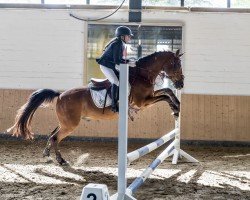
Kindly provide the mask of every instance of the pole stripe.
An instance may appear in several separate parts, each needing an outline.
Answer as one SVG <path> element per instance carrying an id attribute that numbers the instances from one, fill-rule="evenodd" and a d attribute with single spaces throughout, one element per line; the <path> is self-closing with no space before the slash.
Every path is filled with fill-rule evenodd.
<path id="1" fill-rule="evenodd" d="M 148 166 L 153 170 L 155 170 L 158 165 L 159 167 L 159 165 L 162 161 L 160 159 L 156 159 Z"/>
<path id="2" fill-rule="evenodd" d="M 176 141 L 174 140 L 157 158 L 144 170 L 142 174 L 133 181 L 130 185 L 127 190 L 128 193 L 132 194 L 136 192 L 136 191 L 145 181 L 153 172 L 168 156 L 170 156 L 175 147 L 174 148 L 175 144 Z"/>
<path id="3" fill-rule="evenodd" d="M 175 129 L 160 138 L 157 140 L 147 145 L 136 150 L 132 152 L 127 155 L 128 163 L 130 163 L 145 155 L 161 146 L 170 140 L 178 133 L 179 129 Z"/>
<path id="4" fill-rule="evenodd" d="M 132 194 L 131 195 L 135 193 L 135 192 L 144 182 L 142 178 L 141 177 L 137 177 L 139 178 L 136 178 L 128 188 L 126 193 Z"/>

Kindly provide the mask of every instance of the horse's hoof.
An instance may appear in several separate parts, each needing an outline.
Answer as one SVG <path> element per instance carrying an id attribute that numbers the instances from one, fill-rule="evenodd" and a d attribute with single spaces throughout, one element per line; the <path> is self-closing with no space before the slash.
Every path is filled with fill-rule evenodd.
<path id="1" fill-rule="evenodd" d="M 65 160 L 63 158 L 59 158 L 58 160 L 57 158 L 58 163 L 62 166 L 66 166 L 70 164 Z"/>
<path id="2" fill-rule="evenodd" d="M 120 112 L 119 111 L 119 106 L 117 104 L 116 106 L 112 106 L 111 109 L 114 113 Z"/>
<path id="3" fill-rule="evenodd" d="M 64 160 L 58 164 L 62 165 L 60 166 L 69 166 L 69 163 L 66 161 Z"/>
<path id="4" fill-rule="evenodd" d="M 64 166 L 69 166 L 70 164 L 66 161 L 64 162 L 62 162 L 61 165 Z"/>
<path id="5" fill-rule="evenodd" d="M 50 150 L 46 148 L 45 148 L 43 152 L 43 157 L 50 157 Z"/>
<path id="6" fill-rule="evenodd" d="M 179 116 L 179 112 L 175 113 L 174 111 L 173 113 L 171 113 L 174 117 L 176 120 Z"/>

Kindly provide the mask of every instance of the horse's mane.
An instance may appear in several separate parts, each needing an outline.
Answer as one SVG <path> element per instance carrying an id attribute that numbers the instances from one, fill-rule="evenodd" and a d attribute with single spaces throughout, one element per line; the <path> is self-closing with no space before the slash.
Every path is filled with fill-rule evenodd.
<path id="1" fill-rule="evenodd" d="M 149 62 L 152 62 L 152 58 L 158 55 L 165 54 L 174 54 L 173 52 L 169 51 L 157 51 L 159 52 L 155 52 L 151 54 L 141 58 L 137 60 L 136 65 L 137 63 L 137 66 L 141 67 L 149 65 Z"/>

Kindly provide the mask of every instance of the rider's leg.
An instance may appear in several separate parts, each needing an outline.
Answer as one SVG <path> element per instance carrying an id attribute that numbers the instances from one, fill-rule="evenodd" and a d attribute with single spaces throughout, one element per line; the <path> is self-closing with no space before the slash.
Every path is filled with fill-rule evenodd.
<path id="1" fill-rule="evenodd" d="M 113 113 L 114 112 L 118 112 L 118 107 L 119 91 L 119 86 L 115 85 L 117 84 L 112 84 L 111 92 L 112 98 L 112 105 L 111 105 Z"/>
<path id="2" fill-rule="evenodd" d="M 119 80 L 117 76 L 114 71 L 110 68 L 108 68 L 104 66 L 100 65 L 100 68 L 101 70 L 111 83 L 112 85 L 111 89 L 112 103 L 111 108 L 112 106 L 112 111 L 117 112 L 118 112 L 118 107 L 117 103 L 119 98 Z"/>

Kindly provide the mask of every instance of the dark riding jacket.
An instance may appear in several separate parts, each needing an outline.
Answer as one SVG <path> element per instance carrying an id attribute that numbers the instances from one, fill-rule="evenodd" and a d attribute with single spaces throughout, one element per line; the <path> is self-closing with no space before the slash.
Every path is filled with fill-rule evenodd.
<path id="1" fill-rule="evenodd" d="M 124 49 L 125 47 L 121 39 L 116 39 L 108 45 L 104 51 L 102 55 L 99 59 L 96 59 L 97 63 L 104 66 L 112 69 L 115 70 L 115 66 L 120 64 L 122 63 L 126 63 L 129 61 L 122 58 Z"/>

